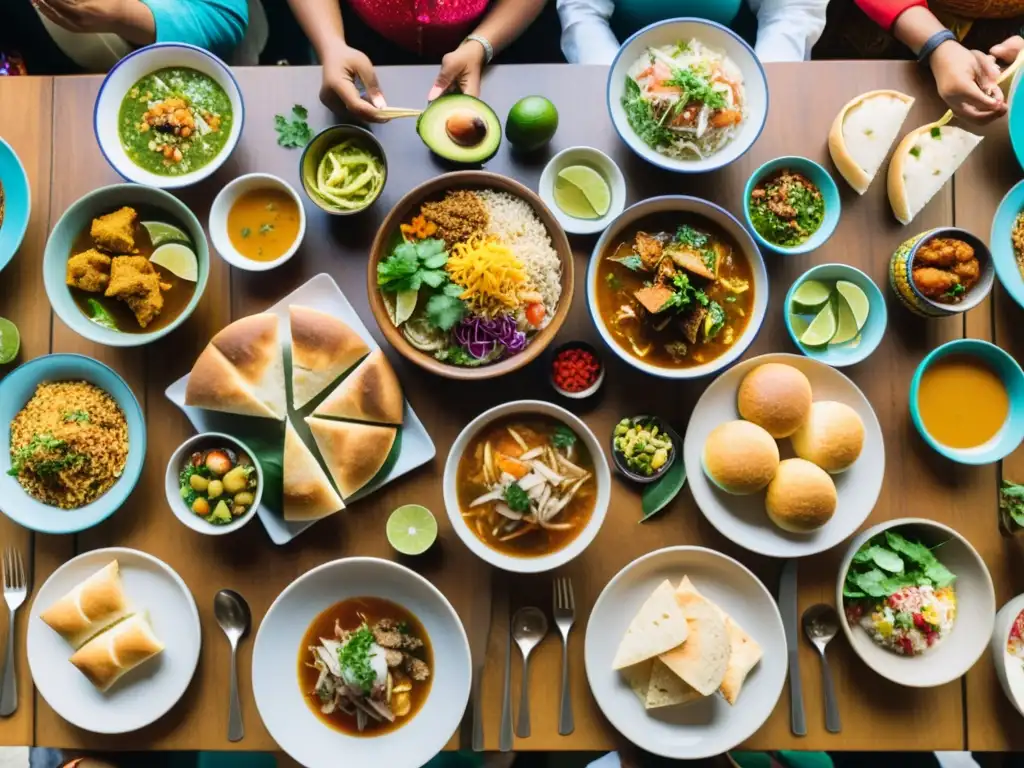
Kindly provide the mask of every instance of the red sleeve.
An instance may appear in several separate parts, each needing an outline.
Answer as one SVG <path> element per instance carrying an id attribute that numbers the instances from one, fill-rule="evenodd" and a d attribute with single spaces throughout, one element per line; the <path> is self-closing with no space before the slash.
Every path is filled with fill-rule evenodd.
<path id="1" fill-rule="evenodd" d="M 889 30 L 901 14 L 909 8 L 917 6 L 927 7 L 927 0 L 855 0 L 856 4 L 876 23 L 884 29 Z"/>

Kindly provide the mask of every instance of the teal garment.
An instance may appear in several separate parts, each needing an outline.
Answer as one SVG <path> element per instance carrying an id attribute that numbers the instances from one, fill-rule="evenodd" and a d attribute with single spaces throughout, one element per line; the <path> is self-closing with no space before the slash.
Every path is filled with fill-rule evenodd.
<path id="1" fill-rule="evenodd" d="M 153 13 L 156 30 L 156 42 L 182 42 L 206 49 L 223 58 L 229 57 L 245 35 L 248 23 L 248 0 L 141 0 Z"/>
<path id="2" fill-rule="evenodd" d="M 727 26 L 731 25 L 741 7 L 742 0 L 615 0 L 615 8 L 611 21 L 611 27 L 621 42 L 640 29 L 656 22 L 675 17 L 695 17 L 717 22 Z"/>

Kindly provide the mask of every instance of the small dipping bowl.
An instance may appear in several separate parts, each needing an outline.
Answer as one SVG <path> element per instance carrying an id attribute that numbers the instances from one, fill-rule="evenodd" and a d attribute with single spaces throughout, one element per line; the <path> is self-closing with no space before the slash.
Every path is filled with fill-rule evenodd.
<path id="1" fill-rule="evenodd" d="M 254 517 L 261 502 L 261 498 L 264 487 L 264 476 L 259 460 L 246 444 L 227 434 L 215 432 L 208 432 L 198 434 L 187 440 L 176 449 L 169 460 L 165 474 L 165 489 L 167 501 L 175 516 L 185 525 L 198 533 L 216 536 L 227 534 L 242 528 Z M 256 469 L 257 485 L 253 502 L 245 514 L 224 525 L 213 524 L 192 512 L 186 505 L 180 493 L 179 475 L 190 455 L 195 452 L 214 449 L 215 448 L 227 448 L 239 453 L 244 453 L 249 457 Z"/>
<path id="2" fill-rule="evenodd" d="M 603 231 L 626 207 L 626 185 L 624 177 L 619 167 L 609 156 L 597 149 L 585 146 L 578 146 L 565 149 L 557 153 L 543 169 L 538 186 L 538 194 L 565 231 L 571 234 L 591 234 Z M 610 206 L 605 215 L 594 219 L 577 218 L 562 211 L 555 200 L 554 189 L 558 174 L 562 169 L 575 165 L 586 165 L 591 167 L 601 175 L 610 188 Z"/>
<path id="3" fill-rule="evenodd" d="M 300 175 L 305 193 L 314 204 L 327 213 L 341 216 L 354 215 L 367 209 L 379 198 L 387 182 L 388 174 L 387 157 L 383 146 L 374 134 L 363 128 L 352 125 L 335 125 L 327 128 L 316 135 L 304 148 L 300 161 Z M 381 162 L 385 178 L 375 196 L 364 201 L 361 207 L 352 209 L 335 206 L 322 198 L 314 191 L 318 165 L 327 151 L 348 139 L 359 139 L 366 149 L 377 157 Z"/>
<path id="4" fill-rule="evenodd" d="M 589 343 L 582 341 L 569 341 L 558 346 L 547 356 L 547 363 L 549 371 L 549 380 L 551 385 L 558 394 L 569 399 L 582 400 L 589 398 L 597 393 L 603 384 L 606 372 L 606 368 L 597 349 Z M 570 391 L 561 387 L 555 380 L 554 364 L 559 355 L 568 350 L 580 350 L 588 352 L 594 357 L 599 367 L 598 374 L 593 384 L 580 391 Z"/>
<path id="5" fill-rule="evenodd" d="M 660 433 L 666 434 L 672 442 L 673 448 L 665 464 L 650 476 L 643 475 L 629 468 L 625 457 L 615 446 L 616 439 L 615 430 L 623 420 L 618 421 L 613 428 L 610 443 L 611 452 L 616 469 L 630 480 L 642 484 L 649 484 L 661 478 L 669 469 L 677 459 L 677 455 L 682 449 L 683 444 L 678 434 L 659 417 L 647 415 L 637 415 L 628 418 L 631 424 L 654 422 Z"/>
<path id="6" fill-rule="evenodd" d="M 1006 352 L 990 342 L 974 339 L 958 339 L 940 346 L 927 355 L 917 368 L 911 382 L 909 402 L 912 420 L 919 434 L 932 449 L 954 462 L 970 465 L 989 464 L 1000 460 L 1016 449 L 1024 439 L 1024 372 L 1015 360 Z M 984 444 L 969 448 L 955 448 L 940 443 L 927 432 L 918 408 L 918 396 L 923 375 L 930 366 L 941 359 L 954 354 L 975 356 L 990 367 L 1001 379 L 1008 395 L 1009 409 L 1006 420 L 996 435 Z"/>
<path id="7" fill-rule="evenodd" d="M 891 256 L 889 270 L 890 284 L 899 301 L 912 312 L 920 316 L 932 318 L 941 318 L 965 312 L 980 304 L 989 294 L 993 285 L 995 273 L 991 252 L 984 242 L 968 231 L 954 227 L 943 227 L 929 230 L 904 241 Z M 914 283 L 912 272 L 914 259 L 919 248 L 936 237 L 952 238 L 965 242 L 973 248 L 981 269 L 979 280 L 970 290 L 961 302 L 954 304 L 946 304 L 927 298 Z"/>
<path id="8" fill-rule="evenodd" d="M 239 177 L 228 183 L 218 194 L 212 204 L 209 217 L 210 239 L 214 247 L 224 260 L 233 266 L 246 271 L 267 271 L 287 262 L 297 251 L 304 237 L 306 226 L 306 216 L 301 198 L 293 187 L 281 178 L 270 174 L 260 173 L 251 173 Z M 244 256 L 232 244 L 229 232 L 228 217 L 233 206 L 242 195 L 256 189 L 282 190 L 295 201 L 299 214 L 299 229 L 294 241 L 288 250 L 276 259 L 269 261 L 258 261 Z M 253 233 L 251 237 L 259 237 L 259 233 Z"/>
<path id="9" fill-rule="evenodd" d="M 746 225 L 760 246 L 783 255 L 797 255 L 811 252 L 822 246 L 833 234 L 839 221 L 841 212 L 841 201 L 837 185 L 827 170 L 819 164 L 805 157 L 799 156 L 783 156 L 765 163 L 752 173 L 744 187 L 742 205 Z M 776 244 L 767 240 L 756 230 L 750 215 L 749 204 L 753 190 L 761 180 L 783 169 L 788 169 L 801 174 L 814 184 L 822 194 L 825 207 L 824 217 L 818 229 L 805 241 L 798 245 L 789 247 Z"/>
<path id="10" fill-rule="evenodd" d="M 866 359 L 879 345 L 885 335 L 887 324 L 887 308 L 882 292 L 871 278 L 859 269 L 845 264 L 832 263 L 819 265 L 807 271 L 796 280 L 787 293 L 783 310 L 785 325 L 795 346 L 806 356 L 837 368 L 853 365 Z M 833 346 L 813 347 L 803 345 L 799 339 L 803 331 L 795 327 L 791 309 L 794 295 L 800 285 L 809 280 L 816 280 L 823 283 L 834 283 L 841 280 L 856 284 L 866 295 L 869 302 L 869 315 L 859 334 L 860 339 Z M 807 315 L 808 321 L 814 318 Z"/>

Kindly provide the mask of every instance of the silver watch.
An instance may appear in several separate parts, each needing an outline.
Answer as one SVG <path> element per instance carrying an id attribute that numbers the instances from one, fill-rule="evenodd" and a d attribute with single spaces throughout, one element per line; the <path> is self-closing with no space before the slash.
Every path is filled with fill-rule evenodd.
<path id="1" fill-rule="evenodd" d="M 485 37 L 475 34 L 471 34 L 465 38 L 463 42 L 474 41 L 478 43 L 483 47 L 485 54 L 485 64 L 489 64 L 493 58 L 494 52 L 492 44 Z"/>

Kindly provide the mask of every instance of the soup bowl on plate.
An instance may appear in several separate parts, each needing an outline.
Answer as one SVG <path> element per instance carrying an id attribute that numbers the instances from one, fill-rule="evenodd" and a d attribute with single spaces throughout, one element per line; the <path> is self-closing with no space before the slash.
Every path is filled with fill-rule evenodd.
<path id="1" fill-rule="evenodd" d="M 495 567 L 518 573 L 548 572 L 571 561 L 587 548 L 602 527 L 609 506 L 611 485 L 610 471 L 599 441 L 582 420 L 561 407 L 542 401 L 523 400 L 502 404 L 482 413 L 467 425 L 454 441 L 445 465 L 443 480 L 444 504 L 456 534 L 474 554 Z"/>
<path id="2" fill-rule="evenodd" d="M 696 379 L 719 371 L 738 360 L 754 340 L 764 320 L 769 297 L 768 276 L 761 253 L 748 232 L 728 211 L 708 201 L 686 196 L 666 196 L 647 199 L 628 208 L 609 225 L 596 244 L 588 268 L 586 286 L 589 311 L 603 340 L 620 358 L 637 369 L 666 379 Z M 644 302 L 635 296 L 635 292 L 643 292 Z"/>

